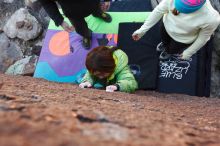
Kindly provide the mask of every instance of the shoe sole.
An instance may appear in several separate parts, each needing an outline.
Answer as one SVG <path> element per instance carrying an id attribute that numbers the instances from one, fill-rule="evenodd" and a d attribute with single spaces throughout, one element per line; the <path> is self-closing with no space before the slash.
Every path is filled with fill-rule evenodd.
<path id="1" fill-rule="evenodd" d="M 166 60 L 170 58 L 171 56 L 172 55 L 168 55 L 165 57 L 162 56 L 163 52 L 162 52 L 159 57 L 160 60 Z"/>
<path id="2" fill-rule="evenodd" d="M 162 42 L 158 44 L 156 48 L 156 51 L 159 52 L 163 52 L 164 50 L 165 49 L 160 50 L 162 49 L 159 49 L 159 47 L 162 43 Z"/>

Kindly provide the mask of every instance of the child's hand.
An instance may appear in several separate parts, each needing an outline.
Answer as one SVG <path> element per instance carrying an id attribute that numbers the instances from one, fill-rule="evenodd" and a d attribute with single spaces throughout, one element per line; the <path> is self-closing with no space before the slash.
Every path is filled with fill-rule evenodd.
<path id="1" fill-rule="evenodd" d="M 139 34 L 133 34 L 132 36 L 133 40 L 137 41 L 141 38 L 137 35 Z"/>
<path id="2" fill-rule="evenodd" d="M 92 87 L 92 84 L 89 82 L 82 82 L 84 83 L 80 83 L 79 86 L 81 88 L 88 88 Z"/>
<path id="3" fill-rule="evenodd" d="M 114 85 L 110 85 L 106 87 L 106 92 L 113 92 L 117 90 L 117 86 Z"/>

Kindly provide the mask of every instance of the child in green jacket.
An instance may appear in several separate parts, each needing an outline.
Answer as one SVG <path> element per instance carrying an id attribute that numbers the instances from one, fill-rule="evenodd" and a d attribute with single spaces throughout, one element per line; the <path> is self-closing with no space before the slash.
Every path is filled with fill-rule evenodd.
<path id="1" fill-rule="evenodd" d="M 100 46 L 96 48 L 95 48 L 89 53 L 88 54 L 86 60 L 86 67 L 88 70 L 84 77 L 83 78 L 79 86 L 79 87 L 84 88 L 96 87 L 95 88 L 101 87 L 105 88 L 107 92 L 121 91 L 124 92 L 134 92 L 138 87 L 138 85 L 128 65 L 128 58 L 126 54 L 121 50 L 116 47 Z"/>

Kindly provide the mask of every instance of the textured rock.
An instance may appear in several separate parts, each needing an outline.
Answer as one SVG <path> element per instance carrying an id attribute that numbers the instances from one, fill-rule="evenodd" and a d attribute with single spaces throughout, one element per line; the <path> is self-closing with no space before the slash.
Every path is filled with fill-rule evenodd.
<path id="1" fill-rule="evenodd" d="M 41 51 L 42 47 L 42 41 L 41 41 L 37 43 L 32 47 L 31 52 L 31 54 L 35 55 L 40 56 Z"/>
<path id="2" fill-rule="evenodd" d="M 218 0 L 210 0 L 211 3 L 214 8 L 219 12 L 220 12 L 220 1 Z"/>
<path id="3" fill-rule="evenodd" d="M 214 48 L 217 53 L 217 54 L 220 58 L 220 26 L 219 26 L 216 31 L 215 33 L 214 42 Z M 220 12 L 220 1 L 218 0 L 210 0 L 211 3 L 214 8 L 219 12 Z"/>
<path id="4" fill-rule="evenodd" d="M 17 61 L 12 65 L 9 67 L 5 73 L 5 74 L 16 75 L 33 75 L 35 70 L 36 65 L 38 58 L 37 56 L 31 56 L 27 57 L 23 59 Z"/>
<path id="5" fill-rule="evenodd" d="M 13 3 L 15 1 L 13 0 L 4 0 L 4 3 Z"/>
<path id="6" fill-rule="evenodd" d="M 17 37 L 21 39 L 26 41 L 34 39 L 39 36 L 40 32 L 41 34 L 42 28 L 40 24 L 39 24 L 36 18 L 31 15 L 30 14 L 27 9 L 22 8 L 18 10 L 11 16 L 11 17 L 7 22 L 3 29 L 7 36 L 11 38 L 13 38 Z"/>
<path id="7" fill-rule="evenodd" d="M 42 25 L 44 29 L 47 29 L 47 27 L 49 23 L 50 19 L 48 15 L 43 8 L 39 1 L 35 0 L 25 0 L 25 4 L 26 6 L 29 10 L 32 15 L 35 16 Z"/>
<path id="8" fill-rule="evenodd" d="M 40 3 L 36 0 L 23 0 L 25 1 L 25 5 L 33 9 L 34 10 L 39 10 L 41 7 Z"/>
<path id="9" fill-rule="evenodd" d="M 0 72 L 5 72 L 9 66 L 13 64 L 16 61 L 22 58 L 22 54 L 23 55 L 19 47 L 14 43 L 9 41 L 9 40 L 5 34 L 3 33 L 1 34 L 0 35 L 0 53 L 1 51 L 0 56 Z"/>
<path id="10" fill-rule="evenodd" d="M 211 95 L 214 97 L 219 97 L 220 99 L 220 70 L 219 72 L 220 68 L 218 66 L 220 65 L 219 62 L 219 56 L 217 56 L 217 54 L 213 52 L 212 68 L 211 83 Z"/>
<path id="11" fill-rule="evenodd" d="M 11 2 L 13 3 L 7 3 L 3 1 L 5 0 L 0 0 L 0 21 L 1 19 L 0 23 L 0 27 L 4 28 L 3 27 L 4 25 L 9 18 L 15 11 L 24 6 L 24 4 L 23 0 L 15 0 Z"/>
<path id="12" fill-rule="evenodd" d="M 214 45 L 214 49 L 212 63 L 213 61 L 212 65 L 212 69 L 211 82 L 211 94 L 212 96 L 216 96 L 220 97 L 220 26 L 219 26 L 216 31 L 214 37 L 214 42 L 213 40 Z M 218 0 L 210 0 L 211 3 L 214 8 L 219 12 L 220 12 L 220 1 Z"/>

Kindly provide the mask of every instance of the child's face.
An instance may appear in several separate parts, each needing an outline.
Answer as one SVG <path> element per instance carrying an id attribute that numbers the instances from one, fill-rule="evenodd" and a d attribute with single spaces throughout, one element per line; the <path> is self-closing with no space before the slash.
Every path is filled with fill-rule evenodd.
<path id="1" fill-rule="evenodd" d="M 100 79 L 103 79 L 108 77 L 112 74 L 110 73 L 102 72 L 96 71 L 92 74 L 95 76 Z"/>

